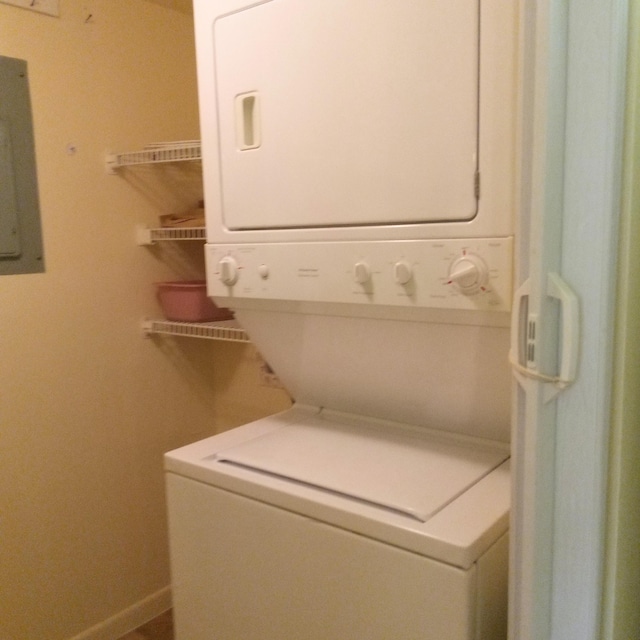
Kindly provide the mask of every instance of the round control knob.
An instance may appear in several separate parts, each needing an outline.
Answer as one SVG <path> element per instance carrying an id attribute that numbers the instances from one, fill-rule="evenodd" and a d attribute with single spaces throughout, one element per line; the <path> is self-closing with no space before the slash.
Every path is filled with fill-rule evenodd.
<path id="1" fill-rule="evenodd" d="M 487 269 L 482 259 L 473 254 L 466 254 L 453 262 L 449 271 L 449 282 L 455 285 L 460 292 L 466 295 L 470 295 L 476 293 L 481 290 L 486 283 L 488 275 Z"/>
<path id="2" fill-rule="evenodd" d="M 219 261 L 220 279 L 224 284 L 230 286 L 237 282 L 239 274 L 237 261 L 231 256 L 225 256 Z"/>
<path id="3" fill-rule="evenodd" d="M 270 273 L 268 265 L 264 264 L 260 264 L 258 267 L 258 273 L 261 278 L 261 279 L 266 280 L 269 276 Z"/>
<path id="4" fill-rule="evenodd" d="M 364 261 L 358 261 L 354 266 L 353 274 L 355 282 L 363 285 L 370 281 L 371 277 L 371 269 L 368 263 Z"/>
<path id="5" fill-rule="evenodd" d="M 394 278 L 397 284 L 405 285 L 410 282 L 413 276 L 413 271 L 411 265 L 406 261 L 402 260 L 395 263 L 394 268 Z"/>

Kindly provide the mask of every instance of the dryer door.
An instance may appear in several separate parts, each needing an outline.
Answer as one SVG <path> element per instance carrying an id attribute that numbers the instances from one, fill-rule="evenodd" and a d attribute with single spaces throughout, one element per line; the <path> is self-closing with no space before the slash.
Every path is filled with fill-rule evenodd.
<path id="1" fill-rule="evenodd" d="M 213 26 L 223 221 L 230 230 L 304 228 L 351 225 L 403 224 L 471 220 L 477 212 L 476 181 L 478 157 L 479 0 L 380 2 L 361 0 L 270 0 L 218 17 Z"/>

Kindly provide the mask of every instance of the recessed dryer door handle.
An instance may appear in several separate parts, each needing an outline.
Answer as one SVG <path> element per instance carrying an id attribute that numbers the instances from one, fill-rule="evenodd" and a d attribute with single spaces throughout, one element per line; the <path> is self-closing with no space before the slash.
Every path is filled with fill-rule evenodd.
<path id="1" fill-rule="evenodd" d="M 255 91 L 242 94 L 236 96 L 235 101 L 236 133 L 236 137 L 238 149 L 242 151 L 259 148 L 261 141 L 260 100 L 259 94 Z"/>

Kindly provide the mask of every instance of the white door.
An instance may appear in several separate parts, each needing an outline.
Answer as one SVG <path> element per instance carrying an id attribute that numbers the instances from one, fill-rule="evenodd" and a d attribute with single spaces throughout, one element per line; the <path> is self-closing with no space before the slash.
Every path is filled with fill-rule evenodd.
<path id="1" fill-rule="evenodd" d="M 622 142 L 621 137 L 624 97 L 627 1 L 619 0 L 584 0 L 574 3 L 557 0 L 523 1 L 525 43 L 523 203 L 520 225 L 520 286 L 514 318 L 512 357 L 517 360 L 514 444 L 515 459 L 510 637 L 514 640 L 589 640 L 599 638 L 603 570 L 607 445 L 611 377 L 616 231 Z"/>

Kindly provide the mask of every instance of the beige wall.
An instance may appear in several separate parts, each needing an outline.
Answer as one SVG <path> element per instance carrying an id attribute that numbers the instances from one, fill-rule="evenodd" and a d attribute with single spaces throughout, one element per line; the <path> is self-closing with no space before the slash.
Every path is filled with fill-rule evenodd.
<path id="1" fill-rule="evenodd" d="M 0 3 L 0 55 L 26 59 L 29 64 L 46 264 L 45 274 L 0 276 L 0 640 L 51 640 L 112 638 L 168 605 L 169 582 L 161 453 L 182 444 L 286 406 L 286 393 L 262 386 L 252 346 L 184 339 L 148 339 L 139 334 L 140 318 L 158 313 L 151 282 L 197 272 L 201 264 L 200 249 L 137 247 L 133 239 L 136 223 L 153 223 L 158 215 L 191 206 L 200 193 L 197 167 L 133 168 L 113 177 L 104 171 L 105 150 L 134 150 L 149 142 L 198 138 L 192 19 L 181 0 L 62 0 L 59 20 Z M 66 153 L 69 143 L 76 148 L 75 154 Z"/>

